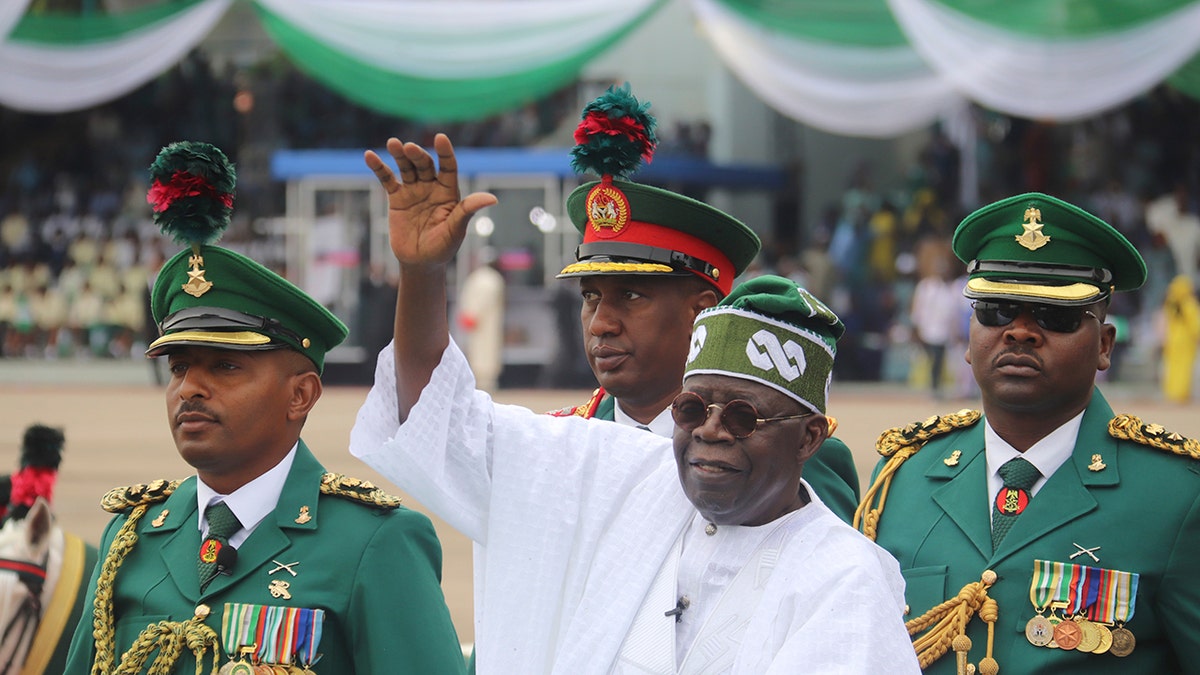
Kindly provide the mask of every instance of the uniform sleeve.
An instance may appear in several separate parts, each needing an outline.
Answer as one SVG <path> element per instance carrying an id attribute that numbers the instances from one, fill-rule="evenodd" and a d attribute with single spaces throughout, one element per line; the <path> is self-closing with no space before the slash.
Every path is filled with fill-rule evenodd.
<path id="1" fill-rule="evenodd" d="M 354 672 L 410 675 L 465 673 L 465 660 L 440 586 L 442 554 L 434 529 L 428 518 L 414 511 L 400 509 L 381 517 L 386 519 L 362 553 L 356 571 L 346 624 L 349 628 L 350 651 L 355 655 Z"/>
<path id="2" fill-rule="evenodd" d="M 91 671 L 91 666 L 95 656 L 93 631 L 95 594 L 100 571 L 109 549 L 118 530 L 125 520 L 122 515 L 110 520 L 103 534 L 98 552 L 97 561 L 87 582 L 87 590 L 81 615 L 73 636 L 68 654 L 65 675 L 88 675 Z M 115 654 L 116 659 L 121 655 Z"/>
<path id="3" fill-rule="evenodd" d="M 1200 652 L 1200 584 L 1195 580 L 1200 579 L 1200 496 L 1195 497 L 1169 554 L 1167 566 L 1161 584 L 1156 613 L 1162 618 L 1164 627 L 1178 663 L 1189 673 L 1200 673 L 1200 665 L 1195 658 Z"/>

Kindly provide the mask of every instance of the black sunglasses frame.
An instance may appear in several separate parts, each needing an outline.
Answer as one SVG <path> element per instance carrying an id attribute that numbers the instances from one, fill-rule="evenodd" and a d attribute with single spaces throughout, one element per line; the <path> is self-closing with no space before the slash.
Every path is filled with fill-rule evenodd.
<path id="1" fill-rule="evenodd" d="M 704 424 L 715 408 L 720 410 L 719 419 L 723 428 L 738 440 L 750 437 L 763 424 L 772 422 L 803 418 L 815 414 L 811 412 L 795 415 L 761 418 L 755 406 L 746 400 L 735 399 L 723 404 L 707 403 L 703 397 L 692 392 L 682 392 L 673 401 L 671 405 L 672 418 L 677 426 L 686 432 L 690 432 Z M 680 416 L 685 415 L 680 406 L 693 402 L 702 407 L 704 414 L 701 419 L 681 421 Z M 740 423 L 731 417 L 731 409 L 734 416 L 742 416 L 737 410 L 745 410 L 747 415 Z M 744 428 L 750 429 L 743 434 L 739 433 Z M 748 424 L 753 420 L 753 426 Z"/>
<path id="2" fill-rule="evenodd" d="M 1100 321 L 1099 317 L 1091 311 L 1080 307 L 1072 307 L 1037 303 L 1003 302 L 976 300 L 972 304 L 976 319 L 982 325 L 988 327 L 1003 327 L 1012 323 L 1023 312 L 1028 311 L 1039 327 L 1052 332 L 1067 334 L 1076 332 L 1082 324 L 1085 315 Z"/>

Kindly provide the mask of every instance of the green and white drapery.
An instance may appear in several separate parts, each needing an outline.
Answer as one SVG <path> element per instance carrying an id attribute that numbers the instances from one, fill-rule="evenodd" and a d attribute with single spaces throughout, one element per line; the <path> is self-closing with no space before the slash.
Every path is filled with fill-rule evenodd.
<path id="1" fill-rule="evenodd" d="M 664 4 L 668 0 L 607 0 L 603 3 L 571 0 L 469 1 L 387 0 L 250 0 L 271 37 L 297 66 L 342 95 L 378 111 L 419 119 L 458 120 L 478 119 L 523 105 L 571 82 L 585 65 Z M 0 74 L 0 105 L 31 112 L 58 112 L 87 108 L 130 92 L 178 62 L 212 30 L 234 0 L 174 0 L 117 16 L 61 17 L 22 15 L 30 0 L 4 0 L 16 4 L 0 13 Z"/>
<path id="2" fill-rule="evenodd" d="M 729 69 L 765 102 L 791 118 L 840 134 L 885 137 L 919 128 L 962 109 L 967 99 L 1015 116 L 1070 120 L 1102 113 L 1163 82 L 1200 98 L 1200 0 L 730 0 L 689 0 L 701 29 Z M 421 120 L 474 120 L 523 105 L 570 82 L 588 63 L 670 0 L 266 0 L 245 0 L 253 6 L 269 35 L 298 67 L 350 99 L 379 111 Z M 126 94 L 175 64 L 208 34 L 235 0 L 171 0 L 119 15 L 60 17 L 25 14 L 31 0 L 0 1 L 0 106 L 49 113 L 86 108 Z"/>
<path id="3" fill-rule="evenodd" d="M 725 63 L 754 93 L 787 116 L 826 130 L 850 135 L 887 136 L 922 127 L 959 109 L 964 98 L 1015 116 L 1067 121 L 1095 115 L 1120 105 L 1165 80 L 1195 97 L 1200 97 L 1200 5 L 1196 0 L 1007 0 L 1001 3 L 972 0 L 692 0 L 701 24 Z"/>

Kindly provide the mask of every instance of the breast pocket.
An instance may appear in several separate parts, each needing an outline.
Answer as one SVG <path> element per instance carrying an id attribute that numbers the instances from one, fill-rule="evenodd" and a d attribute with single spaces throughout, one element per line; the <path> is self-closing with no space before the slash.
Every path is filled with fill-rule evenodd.
<path id="1" fill-rule="evenodd" d="M 926 566 L 902 570 L 902 575 L 905 580 L 905 590 L 906 606 L 905 621 L 910 620 L 919 616 L 946 600 L 947 587 L 948 565 Z"/>

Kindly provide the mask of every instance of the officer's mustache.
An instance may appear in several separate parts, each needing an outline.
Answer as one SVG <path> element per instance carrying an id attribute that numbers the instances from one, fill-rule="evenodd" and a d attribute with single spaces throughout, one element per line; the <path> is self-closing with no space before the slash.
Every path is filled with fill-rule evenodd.
<path id="1" fill-rule="evenodd" d="M 180 417 L 186 414 L 200 414 L 215 421 L 219 421 L 216 414 L 207 409 L 202 403 L 191 401 L 185 401 L 177 408 L 175 417 L 177 423 Z"/>

